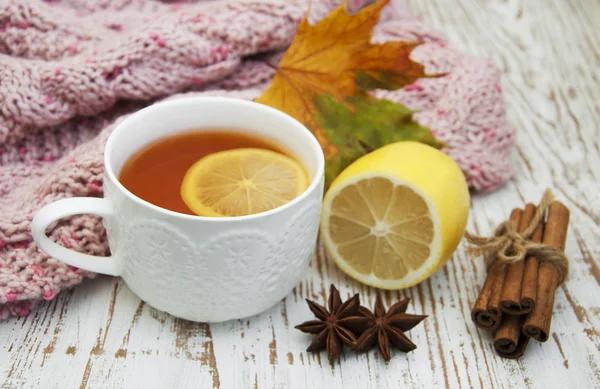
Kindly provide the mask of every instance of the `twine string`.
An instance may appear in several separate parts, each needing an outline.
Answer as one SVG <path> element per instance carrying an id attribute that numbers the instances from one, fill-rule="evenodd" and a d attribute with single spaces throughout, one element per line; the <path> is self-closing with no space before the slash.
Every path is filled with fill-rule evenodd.
<path id="1" fill-rule="evenodd" d="M 557 267 L 560 276 L 559 284 L 563 283 L 569 273 L 569 265 L 568 258 L 560 249 L 547 244 L 532 242 L 531 237 L 539 224 L 544 221 L 547 210 L 554 199 L 554 195 L 550 190 L 546 190 L 531 221 L 522 233 L 518 233 L 513 223 L 507 221 L 500 224 L 495 230 L 492 237 L 484 237 L 465 232 L 465 237 L 468 243 L 467 254 L 472 257 L 483 255 L 485 262 L 488 267 L 495 262 L 510 264 L 525 260 L 528 256 L 535 256 L 539 262 L 548 262 Z"/>

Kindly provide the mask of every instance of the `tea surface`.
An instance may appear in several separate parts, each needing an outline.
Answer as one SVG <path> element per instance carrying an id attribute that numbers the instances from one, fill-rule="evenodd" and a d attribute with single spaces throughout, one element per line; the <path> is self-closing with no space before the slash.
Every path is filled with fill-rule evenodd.
<path id="1" fill-rule="evenodd" d="M 210 154 L 222 151 L 241 148 L 258 148 L 270 150 L 285 154 L 283 150 L 273 143 L 266 139 L 232 130 L 214 130 L 192 131 L 166 137 L 158 140 L 142 149 L 129 158 L 124 165 L 120 174 L 119 180 L 130 192 L 144 200 L 165 209 L 186 214 L 195 215 L 184 202 L 180 193 L 182 181 L 188 169 L 201 158 Z"/>

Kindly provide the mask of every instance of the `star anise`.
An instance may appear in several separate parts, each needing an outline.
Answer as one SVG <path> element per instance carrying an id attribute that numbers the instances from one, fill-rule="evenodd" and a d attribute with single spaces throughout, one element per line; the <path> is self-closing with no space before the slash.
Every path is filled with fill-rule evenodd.
<path id="1" fill-rule="evenodd" d="M 360 336 L 354 349 L 355 351 L 360 352 L 369 350 L 377 343 L 380 351 L 383 357 L 386 361 L 390 361 L 390 344 L 404 352 L 410 352 L 418 347 L 403 333 L 414 327 L 427 317 L 426 315 L 414 315 L 405 313 L 409 302 L 408 298 L 401 301 L 391 306 L 386 313 L 382 300 L 379 293 L 376 298 L 374 313 L 364 307 L 360 306 L 360 313 L 369 319 L 369 327 Z"/>
<path id="2" fill-rule="evenodd" d="M 339 291 L 331 284 L 328 302 L 328 309 L 310 300 L 306 300 L 311 310 L 318 320 L 313 320 L 305 322 L 295 327 L 301 331 L 312 334 L 316 334 L 315 338 L 307 349 L 310 352 L 316 352 L 326 349 L 328 353 L 329 360 L 336 360 L 342 353 L 344 344 L 353 349 L 357 344 L 357 339 L 356 335 L 366 329 L 370 320 L 368 317 L 360 315 L 359 311 L 360 305 L 359 295 L 357 294 L 342 304 Z"/>

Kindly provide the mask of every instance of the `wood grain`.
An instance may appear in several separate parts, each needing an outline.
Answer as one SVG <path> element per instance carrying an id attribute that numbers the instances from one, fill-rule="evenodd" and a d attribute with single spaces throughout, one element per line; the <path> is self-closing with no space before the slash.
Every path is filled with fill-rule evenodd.
<path id="1" fill-rule="evenodd" d="M 359 292 L 367 306 L 374 305 L 375 291 L 344 276 L 320 249 L 312 263 L 308 275 L 283 302 L 256 317 L 212 325 L 186 322 L 157 311 L 141 302 L 119 279 L 101 277 L 62 294 L 53 301 L 40 304 L 29 317 L 0 322 L 0 388 L 134 388 L 141 387 L 184 388 L 377 388 L 398 387 L 509 388 L 600 387 L 600 199 L 600 6 L 597 0 L 490 0 L 478 1 L 458 0 L 410 1 L 411 8 L 447 35 L 451 44 L 474 54 L 490 57 L 505 72 L 503 83 L 511 121 L 519 129 L 514 178 L 495 193 L 474 196 L 469 228 L 478 233 L 488 233 L 518 205 L 539 200 L 545 188 L 550 186 L 573 212 L 566 252 L 571 260 L 571 278 L 557 291 L 551 339 L 542 345 L 532 341 L 525 357 L 518 361 L 500 359 L 493 353 L 491 336 L 476 329 L 470 319 L 470 310 L 485 279 L 484 265 L 469 261 L 460 248 L 448 264 L 428 280 L 410 289 L 384 293 L 386 304 L 397 298 L 411 297 L 409 311 L 431 316 L 408 334 L 419 347 L 413 354 L 396 354 L 387 365 L 375 351 L 361 355 L 346 353 L 339 362 L 329 363 L 324 355 L 305 353 L 311 338 L 293 329 L 294 325 L 312 317 L 303 298 L 323 300 L 330 282 L 337 284 L 343 295 Z"/>

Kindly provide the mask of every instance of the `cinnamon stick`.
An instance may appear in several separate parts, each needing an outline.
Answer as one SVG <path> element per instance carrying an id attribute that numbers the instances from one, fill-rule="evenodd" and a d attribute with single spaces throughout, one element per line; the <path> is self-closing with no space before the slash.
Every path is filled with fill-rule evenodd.
<path id="1" fill-rule="evenodd" d="M 524 314 L 520 301 L 521 297 L 525 264 L 522 260 L 518 262 L 509 264 L 507 267 L 507 272 L 500 296 L 499 308 L 505 313 L 512 315 L 517 315 Z M 531 204 L 527 204 L 517 228 L 518 233 L 523 232 L 530 223 L 535 213 L 536 209 L 535 205 Z"/>
<path id="2" fill-rule="evenodd" d="M 518 358 L 524 354 L 530 340 L 530 338 L 524 335 L 521 330 L 525 316 L 521 315 L 505 315 L 502 323 L 495 335 L 493 344 L 496 353 L 502 357 L 509 358 Z"/>
<path id="3" fill-rule="evenodd" d="M 533 311 L 527 315 L 524 323 L 523 334 L 539 341 L 544 342 L 548 340 L 553 310 L 555 292 L 559 284 L 561 276 L 559 269 L 553 264 L 548 262 L 543 262 L 539 265 L 538 276 L 537 301 Z M 564 251 L 567 235 L 570 214 L 568 209 L 562 203 L 555 201 L 549 206 L 548 216 L 543 236 L 543 243 L 550 245 Z"/>
<path id="4" fill-rule="evenodd" d="M 486 280 L 478 298 L 472 310 L 471 315 L 472 321 L 479 327 L 483 329 L 493 331 L 500 325 L 502 317 L 499 309 L 488 309 L 488 303 L 492 294 L 499 289 L 504 281 L 506 265 L 502 263 L 495 262 L 489 268 Z"/>
<path id="5" fill-rule="evenodd" d="M 502 313 L 499 307 L 500 295 L 506 274 L 506 263 L 493 262 L 489 268 L 485 283 L 471 312 L 471 317 L 474 323 L 480 328 L 492 331 L 496 330 L 501 323 L 502 319 Z M 511 213 L 509 221 L 514 225 L 519 226 L 523 211 L 520 209 L 514 209 Z"/>
<path id="6" fill-rule="evenodd" d="M 537 298 L 538 276 L 539 263 L 537 258 L 534 256 L 529 256 L 525 258 L 524 269 L 520 303 L 522 314 L 526 314 L 532 311 L 535 307 Z M 532 236 L 530 241 L 537 243 L 542 242 L 544 227 L 544 223 L 540 223 L 537 227 Z"/>

